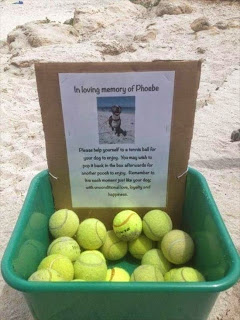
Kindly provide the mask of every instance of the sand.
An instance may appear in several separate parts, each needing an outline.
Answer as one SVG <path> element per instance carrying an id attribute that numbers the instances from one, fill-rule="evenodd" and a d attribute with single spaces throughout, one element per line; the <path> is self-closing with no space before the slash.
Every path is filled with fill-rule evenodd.
<path id="1" fill-rule="evenodd" d="M 129 144 L 134 143 L 135 139 L 135 113 L 125 113 L 124 110 L 121 114 L 121 128 L 124 132 L 124 134 L 121 133 L 119 136 L 110 127 L 108 121 L 108 119 L 111 115 L 111 113 L 102 111 L 98 112 L 98 123 L 99 139 L 99 143 L 102 144 Z"/>
<path id="2" fill-rule="evenodd" d="M 194 0 L 185 1 L 192 9 L 192 13 L 157 16 L 154 10 L 147 11 L 144 7 L 133 7 L 125 1 L 95 0 L 84 0 L 44 1 L 26 0 L 23 5 L 13 5 L 11 1 L 0 1 L 1 15 L 0 42 L 1 64 L 0 68 L 1 76 L 0 96 L 1 100 L 1 196 L 0 260 L 15 225 L 31 179 L 40 171 L 47 168 L 44 138 L 33 66 L 35 61 L 150 61 L 154 59 L 203 59 L 203 64 L 197 106 L 190 159 L 189 164 L 204 174 L 235 246 L 240 251 L 239 215 L 240 209 L 240 199 L 239 142 L 231 142 L 230 137 L 232 131 L 240 128 L 239 80 L 239 2 Z M 33 320 L 30 312 L 21 294 L 9 287 L 0 276 L 0 320 Z M 238 284 L 230 289 L 221 293 L 210 315 L 208 320 L 237 320 L 240 312 L 239 294 L 240 285 Z M 76 29 L 80 36 L 71 35 L 71 39 L 66 42 L 66 32 L 71 32 L 71 26 L 61 25 L 65 20 L 73 17 L 75 7 L 82 9 L 75 13 Z M 210 25 L 209 29 L 194 33 L 190 26 L 193 21 L 203 16 L 208 19 Z M 82 28 L 77 21 L 79 14 L 84 14 L 84 24 Z M 32 22 L 18 29 L 12 33 L 13 28 Z M 10 47 L 5 41 L 10 33 L 9 39 Z M 44 20 L 41 24 L 36 20 Z M 112 139 L 118 139 L 113 134 Z M 114 6 L 106 8 L 110 4 Z"/>

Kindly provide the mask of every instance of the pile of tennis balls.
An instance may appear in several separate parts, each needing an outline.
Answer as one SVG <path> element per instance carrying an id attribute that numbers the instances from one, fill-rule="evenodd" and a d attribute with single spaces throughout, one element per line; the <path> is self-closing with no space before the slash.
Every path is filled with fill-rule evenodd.
<path id="1" fill-rule="evenodd" d="M 40 263 L 37 270 L 29 277 L 29 281 L 147 281 L 159 282 L 163 281 L 176 282 L 188 282 L 205 281 L 204 276 L 197 270 L 189 266 L 183 266 L 193 258 L 194 250 L 194 244 L 192 238 L 185 232 L 181 230 L 172 230 L 172 220 L 166 212 L 156 209 L 147 212 L 142 219 L 137 213 L 131 210 L 124 210 L 120 212 L 114 217 L 113 224 L 113 230 L 107 231 L 105 225 L 99 220 L 95 218 L 90 218 L 86 219 L 80 223 L 77 214 L 70 210 L 66 209 L 57 210 L 50 218 L 49 223 L 49 231 L 55 239 L 48 248 L 47 255 Z M 122 268 L 117 267 L 110 269 L 107 265 L 107 261 L 115 261 L 123 258 L 129 252 L 135 258 L 139 260 L 139 265 L 130 276 L 127 271 Z"/>

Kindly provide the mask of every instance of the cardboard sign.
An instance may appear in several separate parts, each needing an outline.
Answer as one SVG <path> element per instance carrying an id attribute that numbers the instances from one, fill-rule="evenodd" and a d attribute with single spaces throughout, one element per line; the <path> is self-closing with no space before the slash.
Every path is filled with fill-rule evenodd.
<path id="1" fill-rule="evenodd" d="M 48 163 L 56 209 L 63 208 L 73 209 L 83 218 L 94 216 L 99 218 L 107 224 L 119 210 L 130 208 L 142 214 L 153 208 L 162 208 L 168 212 L 177 226 L 181 218 L 186 175 L 181 175 L 187 170 L 193 126 L 197 92 L 200 74 L 200 61 L 156 61 L 147 63 L 140 62 L 128 63 L 44 63 L 35 65 L 40 103 L 45 134 Z"/>

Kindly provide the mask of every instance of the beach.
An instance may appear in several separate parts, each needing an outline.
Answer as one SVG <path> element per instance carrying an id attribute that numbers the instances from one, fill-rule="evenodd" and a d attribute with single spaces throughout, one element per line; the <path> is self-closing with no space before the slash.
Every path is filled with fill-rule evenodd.
<path id="1" fill-rule="evenodd" d="M 239 215 L 240 209 L 240 163 L 239 159 L 240 141 L 231 141 L 231 132 L 240 128 L 239 55 L 239 15 L 240 3 L 236 1 L 210 1 L 205 0 L 171 1 L 171 11 L 164 0 L 155 7 L 147 7 L 134 4 L 130 1 L 96 0 L 39 1 L 29 0 L 19 4 L 13 4 L 14 1 L 1 1 L 0 44 L 1 63 L 0 67 L 1 131 L 1 190 L 0 203 L 1 207 L 0 254 L 1 259 L 17 220 L 32 178 L 41 171 L 47 169 L 46 150 L 34 68 L 34 62 L 106 62 L 168 60 L 202 60 L 202 69 L 197 104 L 189 165 L 200 171 L 206 179 L 235 247 L 240 251 Z M 0 276 L 0 320 L 34 320 L 22 295 L 8 286 Z M 135 137 L 135 114 L 121 113 L 122 128 L 127 134 L 118 136 L 109 128 L 108 119 L 111 113 L 100 111 L 98 115 L 99 144 L 117 144 L 126 143 L 133 144 Z M 237 320 L 240 313 L 240 283 L 227 290 L 221 292 L 207 320 Z M 198 31 L 194 31 L 191 26 L 194 21 L 200 18 L 205 20 L 197 25 Z"/>
<path id="2" fill-rule="evenodd" d="M 124 135 L 122 132 L 119 136 L 114 132 L 116 131 L 112 129 L 109 124 L 109 117 L 113 114 L 108 111 L 98 111 L 98 123 L 99 139 L 99 143 L 102 144 L 133 144 L 135 140 L 135 113 L 133 112 L 122 112 L 121 115 L 121 128 L 124 132 Z"/>

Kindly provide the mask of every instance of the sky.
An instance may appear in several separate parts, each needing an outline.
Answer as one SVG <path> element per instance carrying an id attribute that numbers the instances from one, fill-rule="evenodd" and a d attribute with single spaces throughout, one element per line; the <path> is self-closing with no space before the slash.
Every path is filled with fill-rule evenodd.
<path id="1" fill-rule="evenodd" d="M 103 107 L 111 107 L 114 105 L 118 105 L 123 108 L 126 107 L 130 108 L 134 108 L 135 106 L 135 96 L 116 96 L 114 97 L 97 97 L 97 103 L 98 107 L 102 108 Z"/>

